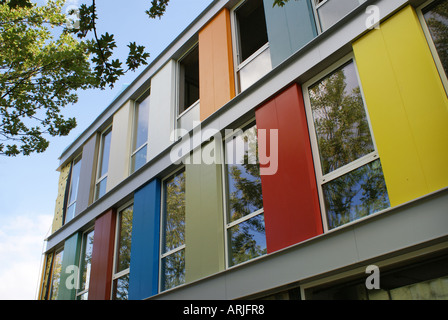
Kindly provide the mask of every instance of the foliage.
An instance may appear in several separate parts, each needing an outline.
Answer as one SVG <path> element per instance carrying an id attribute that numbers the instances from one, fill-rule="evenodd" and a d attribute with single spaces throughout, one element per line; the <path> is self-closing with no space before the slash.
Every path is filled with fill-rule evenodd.
<path id="1" fill-rule="evenodd" d="M 323 175 L 331 173 L 348 164 L 374 151 L 373 144 L 361 94 L 359 85 L 353 85 L 357 81 L 353 63 L 344 66 L 320 81 L 309 90 L 310 98 Z M 323 189 L 327 215 L 330 228 L 341 225 L 385 208 L 389 206 L 389 201 L 380 161 L 377 160 L 366 165 L 362 166 L 324 184 Z"/>
<path id="2" fill-rule="evenodd" d="M 433 7 L 425 14 L 425 18 L 439 56 L 443 67 L 446 73 L 448 74 L 448 1 L 443 1 L 438 3 Z"/>
<path id="3" fill-rule="evenodd" d="M 79 26 L 70 29 L 67 24 L 67 17 L 62 10 L 65 0 L 49 0 L 44 6 L 39 6 L 27 0 L 0 0 L 0 155 L 13 156 L 44 152 L 49 144 L 47 136 L 65 136 L 77 125 L 74 118 L 65 119 L 61 112 L 65 106 L 76 103 L 78 98 L 76 91 L 97 88 L 113 87 L 118 78 L 126 72 L 136 70 L 140 65 L 145 64 L 149 54 L 144 51 L 144 47 L 131 42 L 128 46 L 130 51 L 126 61 L 127 68 L 123 69 L 121 61 L 112 58 L 113 50 L 116 46 L 113 35 L 106 33 L 98 37 L 95 25 L 97 18 L 95 0 L 91 6 L 82 5 L 79 13 L 80 17 Z M 93 39 L 85 38 L 93 32 Z"/>

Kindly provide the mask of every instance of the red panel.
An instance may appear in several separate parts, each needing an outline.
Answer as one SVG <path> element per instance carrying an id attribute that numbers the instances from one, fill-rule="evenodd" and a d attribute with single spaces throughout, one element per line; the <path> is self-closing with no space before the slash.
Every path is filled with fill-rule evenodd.
<path id="1" fill-rule="evenodd" d="M 314 168 L 304 104 L 300 87 L 293 85 L 283 92 L 256 110 L 256 121 L 258 129 L 278 129 L 278 169 L 274 175 L 261 175 L 263 197 L 267 246 L 268 253 L 273 252 L 313 237 L 323 232 Z M 259 143 L 260 162 L 263 162 L 261 158 L 265 150 L 263 143 Z M 267 148 L 267 157 L 270 151 L 268 139 Z M 269 130 L 266 131 L 269 137 Z"/>
<path id="2" fill-rule="evenodd" d="M 111 292 L 112 274 L 114 250 L 115 228 L 116 214 L 114 210 L 110 210 L 95 220 L 95 230 L 91 264 L 90 281 L 88 299 L 91 300 L 109 300 Z"/>

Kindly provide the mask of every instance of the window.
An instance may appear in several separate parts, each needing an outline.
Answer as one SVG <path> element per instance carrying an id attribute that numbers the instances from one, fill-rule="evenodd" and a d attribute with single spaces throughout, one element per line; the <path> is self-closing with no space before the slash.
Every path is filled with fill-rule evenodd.
<path id="1" fill-rule="evenodd" d="M 148 132 L 149 109 L 150 101 L 149 90 L 143 97 L 135 102 L 134 111 L 134 127 L 133 136 L 131 160 L 131 174 L 137 170 L 146 163 Z"/>
<path id="2" fill-rule="evenodd" d="M 80 264 L 79 271 L 79 282 L 80 286 L 77 292 L 77 300 L 88 300 L 88 294 L 90 278 L 90 274 L 92 254 L 93 248 L 94 234 L 94 230 L 89 230 L 83 234 L 82 243 Z"/>
<path id="3" fill-rule="evenodd" d="M 234 9 L 234 22 L 236 34 L 236 49 L 237 65 L 236 69 L 238 84 L 238 92 L 243 91 L 258 80 L 272 69 L 264 9 L 263 4 L 263 0 L 245 0 Z"/>
<path id="4" fill-rule="evenodd" d="M 343 18 L 343 17 L 361 4 L 367 0 L 314 0 L 316 10 L 320 27 L 322 32 L 326 30 Z"/>
<path id="5" fill-rule="evenodd" d="M 50 289 L 49 300 L 57 300 L 59 289 L 62 271 L 63 249 L 61 249 L 55 252 L 52 264 L 51 279 Z"/>
<path id="6" fill-rule="evenodd" d="M 130 263 L 131 255 L 132 223 L 133 215 L 133 205 L 131 204 L 118 211 L 117 221 L 116 242 L 115 248 L 114 269 L 112 289 L 112 300 L 128 300 L 129 280 Z"/>
<path id="7" fill-rule="evenodd" d="M 185 181 L 185 170 L 182 169 L 166 179 L 163 183 L 162 224 L 161 259 L 161 291 L 166 290 L 185 283 Z"/>
<path id="8" fill-rule="evenodd" d="M 99 199 L 102 196 L 106 193 L 107 176 L 108 170 L 109 159 L 110 147 L 112 131 L 112 127 L 109 127 L 101 134 L 100 149 L 98 160 L 97 175 L 95 191 L 95 200 Z"/>
<path id="9" fill-rule="evenodd" d="M 225 197 L 226 217 L 225 222 L 228 247 L 228 264 L 232 266 L 259 256 L 266 254 L 267 250 L 266 243 L 263 204 L 259 164 L 258 160 L 257 133 L 256 125 L 252 124 L 242 130 L 238 130 L 231 135 L 225 138 L 225 171 L 226 191 Z"/>
<path id="10" fill-rule="evenodd" d="M 181 115 L 196 103 L 198 102 L 199 98 L 199 46 L 195 45 L 192 49 L 187 52 L 179 61 L 179 96 L 178 115 Z"/>
<path id="11" fill-rule="evenodd" d="M 305 91 L 308 120 L 316 167 L 316 176 L 320 188 L 321 204 L 327 214 L 323 217 L 328 229 L 334 228 L 389 207 L 389 200 L 380 162 L 373 139 L 365 107 L 354 61 L 350 60 L 330 73 L 311 82 L 309 86 L 305 85 Z"/>
<path id="12" fill-rule="evenodd" d="M 80 173 L 81 165 L 81 158 L 79 155 L 73 162 L 71 168 L 69 191 L 67 201 L 67 207 L 65 211 L 65 219 L 64 223 L 69 222 L 73 218 L 75 214 L 76 202 L 78 190 Z"/>
<path id="13" fill-rule="evenodd" d="M 448 25 L 448 0 L 432 1 L 429 5 L 425 5 L 421 11 L 420 17 L 424 20 L 423 28 L 427 36 L 430 47 L 433 52 L 434 58 L 439 70 L 441 77 L 446 89 L 448 89 L 448 31 L 447 33 Z"/>

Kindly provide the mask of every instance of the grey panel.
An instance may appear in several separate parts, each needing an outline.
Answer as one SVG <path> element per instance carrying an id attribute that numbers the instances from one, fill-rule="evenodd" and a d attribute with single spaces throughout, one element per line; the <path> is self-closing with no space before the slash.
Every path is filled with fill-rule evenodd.
<path id="1" fill-rule="evenodd" d="M 94 169 L 96 165 L 96 148 L 97 136 L 95 135 L 89 139 L 83 147 L 82 159 L 80 172 L 78 192 L 76 203 L 75 216 L 86 209 L 90 202 L 91 188 L 92 184 L 92 180 L 94 176 Z"/>
<path id="2" fill-rule="evenodd" d="M 268 35 L 271 51 L 272 66 L 274 67 L 278 65 L 296 51 L 302 47 L 312 39 L 317 36 L 317 32 L 311 3 L 310 0 L 298 0 L 290 1 L 283 7 L 273 6 L 273 0 L 264 0 L 264 5 Z"/>

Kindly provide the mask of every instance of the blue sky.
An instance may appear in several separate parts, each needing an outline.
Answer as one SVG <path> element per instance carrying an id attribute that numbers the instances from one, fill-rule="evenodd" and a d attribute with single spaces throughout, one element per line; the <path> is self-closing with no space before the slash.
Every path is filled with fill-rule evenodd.
<path id="1" fill-rule="evenodd" d="M 46 152 L 25 157 L 19 156 L 14 158 L 0 157 L 0 299 L 35 299 L 39 278 L 45 239 L 51 228 L 57 191 L 59 174 L 56 170 L 59 164 L 58 158 L 62 152 L 110 103 L 126 84 L 131 83 L 145 67 L 128 74 L 121 78 L 113 89 L 80 92 L 78 103 L 63 110 L 63 114 L 77 119 L 78 126 L 66 137 L 50 138 L 50 145 Z M 99 20 L 98 31 L 113 33 L 118 46 L 115 51 L 116 57 L 124 61 L 127 54 L 127 44 L 132 41 L 145 46 L 150 55 L 149 63 L 164 49 L 210 4 L 213 0 L 171 0 L 166 14 L 162 19 L 150 20 L 144 12 L 149 6 L 151 0 L 97 0 Z M 90 1 L 72 0 L 66 4 L 90 3 Z M 42 0 L 33 2 L 42 3 Z"/>

